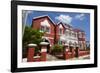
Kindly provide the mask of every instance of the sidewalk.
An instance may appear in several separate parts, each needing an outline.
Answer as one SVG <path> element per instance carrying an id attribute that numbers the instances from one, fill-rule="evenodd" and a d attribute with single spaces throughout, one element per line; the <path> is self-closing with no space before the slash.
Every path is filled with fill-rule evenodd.
<path id="1" fill-rule="evenodd" d="M 90 55 L 84 55 L 86 56 L 81 56 L 77 58 L 75 57 L 67 60 L 79 60 L 90 59 Z"/>
<path id="2" fill-rule="evenodd" d="M 59 61 L 64 59 L 60 59 L 52 55 L 48 54 L 47 55 L 47 61 Z M 84 55 L 86 56 L 81 56 L 77 58 L 76 57 L 68 59 L 69 60 L 79 60 L 90 59 L 90 56 L 88 55 Z M 27 58 L 25 58 L 21 61 L 23 62 L 27 62 Z"/>
<path id="3" fill-rule="evenodd" d="M 52 55 L 48 54 L 47 55 L 47 61 L 58 61 L 63 59 L 58 59 L 58 58 Z"/>

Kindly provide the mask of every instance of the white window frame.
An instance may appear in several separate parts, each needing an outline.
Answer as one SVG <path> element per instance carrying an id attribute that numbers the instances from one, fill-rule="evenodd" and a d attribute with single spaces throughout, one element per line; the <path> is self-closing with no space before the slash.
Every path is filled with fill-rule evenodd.
<path id="1" fill-rule="evenodd" d="M 44 26 L 40 26 L 40 29 L 43 33 L 45 31 L 45 27 Z"/>
<path id="2" fill-rule="evenodd" d="M 61 28 L 59 28 L 59 33 L 60 35 L 63 34 L 63 29 Z M 60 31 L 61 29 L 61 33 Z"/>
<path id="3" fill-rule="evenodd" d="M 47 33 L 50 33 L 51 29 L 50 31 L 50 27 L 44 26 L 42 26 L 41 25 L 40 30 Z M 49 28 L 49 31 L 47 31 L 47 28 Z M 43 27 L 43 29 L 41 28 Z"/>
<path id="4" fill-rule="evenodd" d="M 82 34 L 83 33 L 79 32 L 79 38 L 82 38 Z"/>
<path id="5" fill-rule="evenodd" d="M 46 32 L 50 34 L 50 30 L 51 32 L 50 28 L 51 27 L 45 27 Z M 49 28 L 49 31 L 47 31 L 47 28 Z"/>

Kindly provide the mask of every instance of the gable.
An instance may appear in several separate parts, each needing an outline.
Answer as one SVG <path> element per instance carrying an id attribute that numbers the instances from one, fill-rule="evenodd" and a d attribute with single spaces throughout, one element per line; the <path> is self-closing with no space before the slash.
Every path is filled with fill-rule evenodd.
<path id="1" fill-rule="evenodd" d="M 59 24 L 59 28 L 63 29 L 63 28 L 62 24 Z"/>
<path id="2" fill-rule="evenodd" d="M 50 25 L 47 19 L 44 19 L 44 20 L 40 22 L 41 26 L 51 27 L 50 26 Z"/>
<path id="3" fill-rule="evenodd" d="M 57 26 L 62 29 L 64 29 L 66 27 L 63 25 L 64 24 L 60 22 Z"/>
<path id="4" fill-rule="evenodd" d="M 55 26 L 55 24 L 51 18 L 47 15 L 46 16 L 42 16 L 36 17 L 32 20 L 35 21 L 39 21 L 40 19 L 40 23 L 41 21 L 44 26 L 45 23 L 49 24 L 53 24 L 51 25 Z M 44 20 L 45 20 L 45 21 L 44 22 Z"/>

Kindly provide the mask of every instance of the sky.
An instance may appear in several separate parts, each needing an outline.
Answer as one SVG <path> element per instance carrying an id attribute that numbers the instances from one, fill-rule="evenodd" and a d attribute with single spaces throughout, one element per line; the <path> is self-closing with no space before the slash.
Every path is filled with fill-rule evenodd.
<path id="1" fill-rule="evenodd" d="M 26 10 L 28 11 L 24 10 L 22 11 L 23 17 L 22 21 L 23 19 L 24 21 L 23 22 L 27 25 L 31 26 L 32 22 L 32 19 L 34 19 L 34 17 L 43 16 L 43 15 L 47 15 L 56 23 L 60 22 L 60 21 L 67 24 L 71 25 L 72 27 L 82 29 L 84 32 L 85 30 L 86 36 L 86 41 L 90 41 L 90 13 L 81 13 L 77 12 L 79 13 L 75 12 L 58 12 L 44 11 L 34 11 Z M 24 15 L 26 12 L 26 16 Z"/>

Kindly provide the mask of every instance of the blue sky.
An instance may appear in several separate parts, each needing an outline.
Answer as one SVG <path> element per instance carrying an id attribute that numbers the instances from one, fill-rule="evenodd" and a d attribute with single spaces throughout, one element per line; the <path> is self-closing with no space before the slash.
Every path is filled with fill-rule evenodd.
<path id="1" fill-rule="evenodd" d="M 26 11 L 24 10 L 22 11 L 27 13 L 26 22 L 26 24 L 30 26 L 32 23 L 32 19 L 35 17 L 46 15 L 47 15 L 56 23 L 60 22 L 60 21 L 64 23 L 66 23 L 73 26 L 74 28 L 78 28 L 83 30 L 84 32 L 85 30 L 86 36 L 86 41 L 90 41 L 90 14 L 88 13 L 82 13 L 68 12 L 57 12 L 43 11 Z"/>

